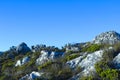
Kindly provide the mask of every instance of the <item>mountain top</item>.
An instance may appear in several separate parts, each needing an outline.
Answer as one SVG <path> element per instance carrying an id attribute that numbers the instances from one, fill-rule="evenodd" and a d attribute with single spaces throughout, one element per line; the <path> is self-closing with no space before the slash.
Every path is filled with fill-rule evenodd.
<path id="1" fill-rule="evenodd" d="M 106 31 L 108 32 L 104 32 L 97 36 L 96 35 L 95 39 L 92 41 L 97 44 L 102 43 L 110 44 L 114 44 L 118 42 L 120 42 L 120 34 L 115 31 Z"/>
<path id="2" fill-rule="evenodd" d="M 60 48 L 54 46 L 38 45 L 34 46 L 34 45 L 29 48 L 26 43 L 23 42 L 17 46 L 14 46 L 10 47 L 10 50 L 0 53 L 3 55 L 0 55 L 0 70 L 1 74 L 0 75 L 0 80 L 34 80 L 38 79 L 43 80 L 104 80 L 102 79 L 109 80 L 119 80 L 119 78 L 118 76 L 120 72 L 120 42 L 120 34 L 114 31 L 109 31 L 107 32 L 101 33 L 100 35 L 96 36 L 94 40 L 90 42 L 81 43 L 67 44 L 60 49 Z M 108 44 L 113 44 L 111 45 L 106 45 Z M 110 76 L 113 75 L 115 76 Z"/>
<path id="3" fill-rule="evenodd" d="M 23 54 L 28 52 L 31 51 L 29 47 L 28 47 L 26 43 L 22 42 L 22 43 L 18 45 L 16 49 L 17 53 L 23 53 Z"/>

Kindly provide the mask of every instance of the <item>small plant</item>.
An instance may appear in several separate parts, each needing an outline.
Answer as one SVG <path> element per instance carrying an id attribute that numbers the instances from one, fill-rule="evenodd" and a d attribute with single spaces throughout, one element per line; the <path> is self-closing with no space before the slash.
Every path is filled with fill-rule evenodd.
<path id="1" fill-rule="evenodd" d="M 102 80 L 120 80 L 118 79 L 119 75 L 119 71 L 115 69 L 111 69 L 108 64 L 108 63 L 104 61 L 99 61 L 101 62 L 98 62 L 95 66 L 96 71 L 98 75 L 101 79 Z"/>
<path id="2" fill-rule="evenodd" d="M 89 44 L 88 46 L 84 47 L 83 47 L 81 51 L 84 52 L 94 52 L 101 49 L 102 47 L 102 45 L 98 44 Z"/>
<path id="3" fill-rule="evenodd" d="M 53 63 L 50 61 L 49 61 L 45 63 L 39 66 L 38 65 L 38 70 L 40 70 L 46 67 L 47 67 Z"/>

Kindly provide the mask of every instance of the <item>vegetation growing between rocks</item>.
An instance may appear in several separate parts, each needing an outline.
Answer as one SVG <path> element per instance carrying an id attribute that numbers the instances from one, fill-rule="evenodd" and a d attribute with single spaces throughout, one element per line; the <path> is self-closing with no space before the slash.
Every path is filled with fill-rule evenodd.
<path id="1" fill-rule="evenodd" d="M 77 65 L 74 69 L 69 66 L 66 62 L 77 58 L 78 57 L 83 56 L 84 53 L 85 55 L 82 59 L 85 59 L 87 55 L 99 50 L 104 50 L 103 56 L 101 61 L 100 61 L 95 64 L 96 74 L 90 76 L 86 76 L 80 77 L 80 80 L 119 80 L 120 76 L 120 71 L 114 67 L 114 66 L 112 63 L 113 59 L 120 53 L 120 44 L 119 42 L 114 44 L 96 44 L 89 42 L 85 42 L 87 43 L 81 43 L 71 44 L 67 45 L 61 49 L 58 48 L 54 46 L 50 46 L 42 45 L 32 46 L 31 50 L 25 43 L 21 44 L 25 46 L 25 48 L 19 48 L 23 50 L 20 50 L 15 47 L 11 47 L 9 51 L 4 52 L 4 54 L 0 55 L 0 80 L 8 80 L 6 79 L 13 80 L 17 80 L 26 75 L 26 74 L 30 74 L 33 71 L 39 72 L 43 72 L 43 75 L 41 75 L 41 78 L 35 78 L 38 80 L 67 80 L 82 72 L 81 71 L 84 69 Z M 46 59 L 44 63 L 40 65 L 36 65 L 36 61 L 43 53 L 41 52 L 42 50 L 50 52 L 54 51 L 55 52 L 65 52 L 64 55 L 65 56 L 58 57 L 54 59 L 52 59 L 49 57 Z M 20 66 L 15 66 L 17 60 L 21 60 L 25 57 L 29 57 L 30 59 L 29 61 L 24 64 Z M 68 50 L 65 49 L 68 48 Z M 86 51 L 87 54 L 85 54 Z M 50 55 L 45 55 L 48 56 Z M 74 64 L 76 64 L 75 62 Z"/>

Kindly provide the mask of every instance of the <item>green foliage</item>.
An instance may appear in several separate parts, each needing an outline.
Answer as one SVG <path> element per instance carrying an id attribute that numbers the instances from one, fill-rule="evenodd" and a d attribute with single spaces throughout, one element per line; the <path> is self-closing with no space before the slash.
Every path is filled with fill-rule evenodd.
<path id="1" fill-rule="evenodd" d="M 96 63 L 95 66 L 96 72 L 99 74 L 105 70 L 110 68 L 109 67 L 107 63 L 108 62 L 102 61 L 100 61 Z"/>
<path id="2" fill-rule="evenodd" d="M 71 51 L 69 52 L 68 52 L 64 55 L 65 56 L 61 58 L 61 61 L 65 63 L 66 62 L 70 60 L 74 59 L 80 56 L 80 53 L 72 53 Z"/>
<path id="3" fill-rule="evenodd" d="M 101 46 L 102 45 L 94 44 L 90 46 L 87 50 L 87 52 L 94 52 L 98 50 L 100 50 Z"/>
<path id="4" fill-rule="evenodd" d="M 6 76 L 5 75 L 1 75 L 3 76 L 0 76 L 0 80 L 5 80 Z"/>
<path id="5" fill-rule="evenodd" d="M 80 56 L 80 55 L 76 53 L 75 55 L 75 53 L 66 57 L 67 61 L 69 61 L 76 58 Z"/>
<path id="6" fill-rule="evenodd" d="M 118 71 L 114 69 L 106 69 L 108 70 L 104 70 L 104 71 L 100 73 L 100 75 L 103 80 L 117 80 L 118 78 Z"/>
<path id="7" fill-rule="evenodd" d="M 49 80 L 66 80 L 70 78 L 71 76 L 72 78 L 73 73 L 71 69 L 66 65 L 60 62 L 54 62 L 54 63 L 45 69 L 46 74 L 43 75 L 43 77 L 48 79 Z"/>
<path id="8" fill-rule="evenodd" d="M 118 70 L 114 69 L 111 69 L 108 64 L 108 63 L 104 61 L 102 61 L 98 62 L 96 65 L 95 63 L 95 68 L 98 75 L 102 80 L 118 80 L 118 74 L 119 74 Z"/>
<path id="9" fill-rule="evenodd" d="M 120 42 L 113 45 L 113 46 L 116 53 L 119 53 L 120 51 Z"/>
<path id="10" fill-rule="evenodd" d="M 85 76 L 79 79 L 80 80 L 94 80 L 93 76 Z"/>
<path id="11" fill-rule="evenodd" d="M 2 63 L 2 69 L 0 70 L 4 71 L 6 68 L 13 67 L 14 66 L 14 62 L 13 61 L 9 59 L 9 60 L 6 61 Z"/>
<path id="12" fill-rule="evenodd" d="M 40 70 L 47 67 L 53 63 L 54 62 L 49 61 L 45 63 L 39 66 L 38 65 L 38 70 Z"/>
<path id="13" fill-rule="evenodd" d="M 116 55 L 115 51 L 113 50 L 105 50 L 103 54 L 103 57 L 104 61 L 109 62 L 113 60 L 113 59 Z"/>
<path id="14" fill-rule="evenodd" d="M 102 45 L 98 44 L 90 44 L 87 46 L 82 48 L 82 52 L 94 52 L 101 49 Z"/>

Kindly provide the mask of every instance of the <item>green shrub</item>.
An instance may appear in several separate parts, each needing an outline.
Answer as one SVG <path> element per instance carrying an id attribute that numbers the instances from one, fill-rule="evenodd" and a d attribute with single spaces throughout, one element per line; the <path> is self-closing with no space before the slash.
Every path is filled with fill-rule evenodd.
<path id="1" fill-rule="evenodd" d="M 118 74 L 119 74 L 118 70 L 114 69 L 111 69 L 108 64 L 108 63 L 103 60 L 104 61 L 101 61 L 96 64 L 95 63 L 95 68 L 98 75 L 102 80 L 118 80 Z"/>
<path id="2" fill-rule="evenodd" d="M 38 65 L 38 70 L 40 70 L 46 67 L 47 67 L 53 63 L 50 61 L 49 61 L 45 63 L 39 66 Z"/>
<path id="3" fill-rule="evenodd" d="M 101 49 L 103 45 L 97 44 L 89 44 L 88 46 L 84 47 L 83 47 L 81 51 L 84 52 L 94 52 Z"/>
<path id="4" fill-rule="evenodd" d="M 87 50 L 87 52 L 94 52 L 98 50 L 100 50 L 101 46 L 102 45 L 94 44 L 90 46 Z"/>
<path id="5" fill-rule="evenodd" d="M 72 77 L 73 73 L 69 66 L 68 66 L 65 64 L 58 61 L 59 62 L 54 62 L 54 63 L 47 67 L 46 68 L 44 72 L 45 72 L 47 73 L 43 75 L 43 77 L 49 80 L 66 80 Z"/>
<path id="6" fill-rule="evenodd" d="M 113 50 L 105 50 L 102 57 L 103 57 L 104 61 L 109 62 L 111 62 L 114 58 L 116 55 L 115 51 Z"/>
<path id="7" fill-rule="evenodd" d="M 118 71 L 114 69 L 106 69 L 108 70 L 104 70 L 104 71 L 100 73 L 100 77 L 104 80 L 118 80 Z"/>
<path id="8" fill-rule="evenodd" d="M 120 51 L 120 42 L 118 43 L 117 43 L 113 45 L 115 52 L 119 53 Z"/>
<path id="9" fill-rule="evenodd" d="M 3 74 L 1 77 L 0 75 L 0 80 L 5 80 L 6 78 L 5 74 L 4 76 Z"/>
<path id="10" fill-rule="evenodd" d="M 94 80 L 93 76 L 85 76 L 79 79 L 80 80 Z"/>
<path id="11" fill-rule="evenodd" d="M 77 54 L 73 54 L 66 57 L 67 61 L 74 59 L 80 56 L 80 55 L 76 53 Z"/>
<path id="12" fill-rule="evenodd" d="M 13 67 L 14 66 L 14 62 L 12 60 L 8 60 L 2 63 L 2 69 L 1 70 L 3 71 L 7 68 Z"/>

